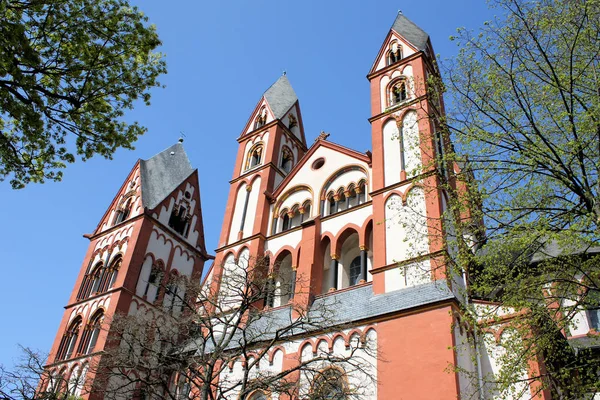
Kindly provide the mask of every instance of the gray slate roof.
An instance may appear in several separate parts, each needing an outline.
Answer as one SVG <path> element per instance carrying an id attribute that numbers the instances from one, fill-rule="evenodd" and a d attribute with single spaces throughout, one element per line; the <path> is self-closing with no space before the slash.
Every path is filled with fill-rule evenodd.
<path id="1" fill-rule="evenodd" d="M 317 298 L 312 305 L 305 323 L 293 330 L 285 329 L 293 323 L 290 307 L 279 308 L 262 313 L 260 318 L 252 322 L 245 330 L 245 335 L 247 342 L 259 342 L 272 339 L 276 331 L 287 332 L 281 336 L 289 336 L 307 334 L 313 331 L 343 325 L 362 320 L 437 302 L 455 298 L 445 280 L 441 280 L 377 295 L 373 294 L 373 289 L 370 285 L 342 291 Z M 192 351 L 197 347 L 194 340 L 181 347 L 183 352 Z M 241 336 L 233 339 L 228 347 L 233 349 L 241 340 Z M 208 343 L 206 350 L 210 352 L 213 347 Z"/>
<path id="2" fill-rule="evenodd" d="M 142 189 L 142 206 L 152 209 L 159 205 L 160 203 L 187 178 L 194 172 L 186 153 L 181 143 L 177 143 L 147 160 L 140 160 L 140 169 Z"/>
<path id="3" fill-rule="evenodd" d="M 274 114 L 275 118 L 278 119 L 282 118 L 285 114 L 298 99 L 296 94 L 286 76 L 282 75 L 275 83 L 268 88 L 264 94 L 264 96 Z"/>
<path id="4" fill-rule="evenodd" d="M 419 50 L 426 50 L 427 43 L 429 35 L 414 23 L 407 18 L 401 13 L 399 13 L 391 28 L 407 40 L 415 47 Z"/>

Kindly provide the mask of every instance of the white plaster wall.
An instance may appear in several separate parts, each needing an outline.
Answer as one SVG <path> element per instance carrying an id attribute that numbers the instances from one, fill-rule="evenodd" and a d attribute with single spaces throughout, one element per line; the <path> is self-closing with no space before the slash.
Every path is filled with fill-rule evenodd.
<path id="1" fill-rule="evenodd" d="M 358 333 L 354 334 L 350 342 L 351 346 L 347 348 L 342 337 L 338 336 L 333 342 L 331 353 L 325 341 L 320 342 L 317 353 L 313 354 L 311 345 L 309 344 L 300 349 L 300 345 L 304 342 L 304 338 L 282 343 L 283 351 L 279 349 L 271 349 L 274 353 L 272 363 L 268 362 L 268 357 L 263 359 L 250 370 L 250 380 L 259 374 L 276 374 L 283 371 L 283 360 L 286 354 L 300 352 L 301 362 L 309 363 L 309 368 L 317 370 L 325 368 L 330 365 L 323 361 L 312 361 L 315 357 L 327 354 L 333 357 L 349 357 L 354 349 L 352 363 L 336 364 L 346 370 L 348 381 L 352 389 L 356 390 L 361 400 L 377 400 L 377 387 L 375 382 L 377 378 L 377 360 L 375 356 L 377 347 L 377 334 L 372 328 L 366 335 L 365 347 L 360 346 Z M 238 359 L 230 368 L 225 368 L 221 373 L 219 379 L 220 384 L 228 388 L 233 388 L 226 398 L 232 400 L 237 399 L 239 394 L 238 386 L 243 376 L 242 360 Z M 312 378 L 309 374 L 302 372 L 300 379 L 300 398 L 305 398 L 309 392 Z M 269 398 L 273 400 L 280 398 L 274 392 Z M 357 329 L 363 333 L 366 327 L 362 326 Z M 350 330 L 346 329 L 341 332 L 347 336 Z M 332 340 L 336 333 L 331 333 L 328 337 Z M 319 337 L 308 337 L 312 341 L 319 339 Z M 262 349 L 256 349 L 257 353 Z"/>
<path id="2" fill-rule="evenodd" d="M 167 226 L 173 209 L 173 206 L 180 203 L 185 197 L 185 191 L 189 192 L 191 196 L 189 200 L 189 210 L 192 214 L 192 219 L 190 220 L 191 226 L 187 237 L 185 239 L 182 235 L 172 234 L 177 236 L 179 240 L 183 240 L 195 246 L 197 243 L 200 233 L 195 226 L 199 217 L 198 212 L 199 208 L 194 194 L 197 188 L 190 183 L 186 183 L 185 187 L 176 191 L 175 200 L 171 199 L 167 206 L 161 206 L 158 211 L 158 214 L 153 212 L 153 217 L 157 218 L 161 223 Z"/>
<path id="3" fill-rule="evenodd" d="M 352 357 L 353 362 L 343 363 L 336 363 L 336 366 L 341 367 L 345 372 L 350 389 L 356 392 L 356 396 L 366 400 L 377 399 L 377 386 L 374 382 L 377 378 L 377 359 L 373 356 L 373 352 L 377 347 L 377 335 L 374 330 L 370 330 L 366 336 L 367 341 L 364 350 L 358 345 L 358 336 L 353 336 L 351 342 L 351 346 L 346 347 L 343 339 L 339 336 L 334 339 L 331 351 L 324 340 L 320 342 L 315 355 L 311 346 L 304 346 L 301 350 L 301 360 L 303 362 L 327 355 L 331 357 Z M 306 372 L 301 372 L 300 383 L 300 398 L 304 398 L 309 395 L 314 375 Z M 314 365 L 311 364 L 311 368 L 318 370 L 326 368 L 331 364 L 325 361 L 315 361 Z"/>
<path id="4" fill-rule="evenodd" d="M 150 256 L 146 256 L 142 265 L 142 267 L 136 288 L 136 296 L 143 297 L 144 293 L 147 283 L 149 279 L 152 267 L 152 259 Z M 157 287 L 152 285 L 149 287 L 147 296 L 152 299 L 155 298 Z"/>
<path id="5" fill-rule="evenodd" d="M 257 211 L 258 200 L 260 195 L 261 182 L 261 178 L 259 176 L 252 184 L 252 188 L 250 193 L 245 220 L 243 232 L 243 237 L 251 236 L 254 226 L 255 218 Z M 243 213 L 244 199 L 243 198 L 240 206 Z M 236 202 L 236 213 L 238 207 Z M 240 224 L 241 222 L 241 214 L 240 216 Z"/>
<path id="6" fill-rule="evenodd" d="M 338 215 L 333 216 L 325 221 L 322 222 L 321 227 L 321 232 L 325 233 L 329 232 L 335 236 L 340 232 L 343 227 L 350 223 L 354 224 L 360 227 L 364 224 L 364 222 L 372 216 L 372 205 L 368 205 L 368 206 L 357 208 L 351 211 Z"/>
<path id="7" fill-rule="evenodd" d="M 387 54 L 390 49 L 390 45 L 392 41 L 397 40 L 402 48 L 403 59 L 415 53 L 415 52 L 411 47 L 406 44 L 407 42 L 394 32 L 394 33 L 386 45 L 381 57 L 377 63 L 376 71 L 386 67 L 386 62 Z"/>
<path id="8" fill-rule="evenodd" d="M 384 167 L 384 177 L 385 187 L 396 183 L 400 181 L 401 164 L 400 139 L 398 129 L 395 120 L 389 120 L 383 127 Z"/>
<path id="9" fill-rule="evenodd" d="M 281 183 L 285 177 L 285 176 L 278 173 L 275 174 L 274 187 L 278 187 Z"/>
<path id="10" fill-rule="evenodd" d="M 185 250 L 180 246 L 176 246 L 171 266 L 172 269 L 177 269 L 181 277 L 182 276 L 190 277 L 192 274 L 194 263 L 194 258 Z"/>
<path id="11" fill-rule="evenodd" d="M 295 249 L 299 244 L 302 238 L 302 229 L 292 230 L 285 234 L 272 239 L 268 239 L 265 244 L 265 251 L 270 251 L 274 256 L 278 251 L 285 246 L 290 246 Z"/>
<path id="12" fill-rule="evenodd" d="M 348 166 L 353 165 L 362 167 L 368 174 L 367 178 L 369 183 L 367 186 L 367 193 L 369 190 L 371 179 L 371 169 L 367 164 L 353 157 L 325 147 L 321 145 L 315 152 L 306 162 L 304 165 L 282 189 L 281 193 L 284 194 L 290 189 L 297 186 L 305 185 L 311 188 L 314 195 L 313 207 L 318 207 L 321 193 L 323 187 L 328 178 L 341 169 Z M 318 171 L 311 168 L 313 162 L 319 158 L 325 158 L 325 163 Z M 319 211 L 315 210 L 315 214 Z"/>
<path id="13" fill-rule="evenodd" d="M 115 242 L 123 239 L 126 237 L 130 236 L 133 230 L 133 224 L 128 224 L 114 232 L 111 233 L 100 240 L 94 245 L 94 250 L 100 249 L 111 245 Z"/>
<path id="14" fill-rule="evenodd" d="M 380 104 L 381 108 L 380 112 L 384 112 L 387 107 L 388 102 L 388 98 L 387 87 L 390 81 L 390 77 L 388 76 L 383 76 L 380 81 L 379 86 L 380 84 Z"/>
<path id="15" fill-rule="evenodd" d="M 155 261 L 161 260 L 166 266 L 169 259 L 169 256 L 173 245 L 173 241 L 170 235 L 158 227 L 154 227 L 149 239 L 148 244 L 146 250 L 146 254 L 151 253 L 155 256 Z"/>
<path id="16" fill-rule="evenodd" d="M 587 314 L 585 310 L 574 310 L 574 316 L 572 320 L 572 324 L 570 327 L 570 336 L 576 336 L 585 335 L 589 333 L 590 329 L 590 325 L 589 320 Z M 564 299 L 563 302 L 566 309 L 572 308 L 576 303 L 572 300 L 568 299 Z"/>
<path id="17" fill-rule="evenodd" d="M 351 183 L 357 184 L 361 179 L 368 179 L 364 172 L 359 170 L 354 170 L 346 172 L 338 177 L 329 185 L 328 192 L 331 190 L 337 191 L 337 189 L 342 188 L 346 188 Z"/>
<path id="18" fill-rule="evenodd" d="M 479 392 L 479 384 L 477 374 L 476 357 L 474 343 L 472 339 L 467 333 L 465 328 L 461 328 L 455 319 L 453 331 L 455 339 L 455 351 L 458 370 L 460 398 L 465 399 L 476 399 Z"/>
<path id="19" fill-rule="evenodd" d="M 406 166 L 405 167 L 406 173 L 408 178 L 418 175 L 422 169 L 422 163 L 420 141 L 417 117 L 416 111 L 408 111 L 403 118 L 403 126 L 404 148 Z"/>
<path id="20" fill-rule="evenodd" d="M 400 196 L 396 194 L 389 196 L 385 204 L 386 230 L 386 263 L 389 264 L 420 256 L 429 253 L 425 197 L 423 189 L 415 187 L 408 193 L 406 205 L 402 205 L 402 200 Z"/>
<path id="21" fill-rule="evenodd" d="M 312 194 L 307 190 L 301 190 L 291 194 L 282 204 L 279 209 L 279 213 L 280 212 L 285 209 L 290 209 L 296 204 L 300 206 L 307 200 L 310 200 L 313 205 L 314 203 L 314 199 Z"/>
<path id="22" fill-rule="evenodd" d="M 131 193 L 134 193 L 132 197 L 133 199 L 130 213 L 128 218 L 141 214 L 143 211 L 141 199 L 141 181 L 139 168 L 137 168 L 131 177 L 126 182 L 122 191 L 114 198 L 118 201 L 114 201 L 113 208 L 107 213 L 108 217 L 103 221 L 99 231 L 102 232 L 113 226 L 113 223 L 117 209 L 120 206 L 126 194 L 128 198 Z"/>
<path id="23" fill-rule="evenodd" d="M 529 400 L 531 397 L 531 392 L 529 386 L 524 382 L 517 382 L 508 389 L 500 392 L 496 382 L 503 366 L 507 364 L 507 360 L 503 359 L 506 354 L 506 350 L 503 343 L 519 340 L 511 331 L 507 330 L 502 334 L 498 343 L 493 333 L 486 333 L 482 338 L 482 344 L 480 352 L 481 366 L 484 385 L 485 399 L 494 399 L 499 398 L 509 400 Z M 526 370 L 522 370 L 520 377 L 517 373 L 516 380 L 522 379 L 526 381 L 527 375 Z M 512 369 L 514 364 L 509 362 Z"/>
<path id="24" fill-rule="evenodd" d="M 238 190 L 235 201 L 234 210 L 229 236 L 227 243 L 228 244 L 232 243 L 237 241 L 240 225 L 241 227 L 241 222 L 246 195 L 246 185 L 242 184 Z"/>
<path id="25" fill-rule="evenodd" d="M 406 287 L 410 287 L 425 283 L 431 282 L 431 265 L 430 260 L 424 260 L 422 261 L 408 264 L 389 269 L 384 272 L 385 286 L 385 291 L 388 292 L 401 289 Z"/>
<path id="26" fill-rule="evenodd" d="M 257 108 L 257 109 L 259 113 L 263 106 L 265 106 L 267 118 L 266 119 L 266 124 L 267 124 L 273 120 L 273 114 L 272 114 L 270 109 L 267 104 L 267 103 L 263 96 L 260 102 L 260 104 Z M 256 114 L 251 116 L 250 118 L 252 118 L 248 127 L 246 131 L 245 130 L 245 134 L 254 131 L 254 123 L 256 119 L 256 117 L 260 114 Z"/>

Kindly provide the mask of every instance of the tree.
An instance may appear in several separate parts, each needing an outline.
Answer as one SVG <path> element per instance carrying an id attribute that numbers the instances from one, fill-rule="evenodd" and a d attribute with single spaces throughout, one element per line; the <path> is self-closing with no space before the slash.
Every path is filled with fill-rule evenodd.
<path id="1" fill-rule="evenodd" d="M 486 390 L 498 396 L 549 393 L 555 398 L 579 398 L 587 393 L 599 391 L 600 357 L 591 349 L 574 347 L 567 339 L 579 323 L 600 307 L 600 258 L 597 254 L 600 229 L 600 2 L 596 0 L 559 1 L 555 0 L 494 0 L 490 2 L 499 14 L 476 34 L 461 28 L 454 39 L 460 47 L 459 55 L 445 66 L 452 110 L 441 122 L 456 144 L 456 151 L 447 153 L 448 163 L 464 167 L 454 178 L 460 185 L 448 185 L 457 241 L 456 266 L 468 268 L 471 296 L 493 301 L 494 306 L 472 310 L 472 326 L 482 325 L 481 337 L 501 327 L 511 332 L 500 346 L 499 372 L 493 376 L 479 378 L 487 383 Z"/>
<path id="2" fill-rule="evenodd" d="M 153 52 L 161 44 L 154 27 L 146 25 L 147 18 L 126 0 L 0 0 L 0 94 L 0 179 L 9 178 L 13 188 L 22 188 L 30 182 L 59 181 L 66 164 L 76 161 L 76 154 L 84 161 L 97 154 L 110 159 L 118 147 L 133 149 L 132 144 L 146 129 L 136 123 L 123 122 L 124 111 L 133 107 L 138 99 L 149 105 L 151 88 L 159 85 L 156 78 L 166 71 L 166 65 L 160 53 Z"/>
<path id="3" fill-rule="evenodd" d="M 313 400 L 345 398 L 359 399 L 373 389 L 376 364 L 376 348 L 370 332 L 348 334 L 342 349 L 328 347 L 325 340 L 316 346 L 299 346 L 304 339 L 316 336 L 335 342 L 335 333 L 350 329 L 336 320 L 336 305 L 334 301 L 325 302 L 305 310 L 291 301 L 289 307 L 262 309 L 275 297 L 290 298 L 294 290 L 289 277 L 263 275 L 268 261 L 261 260 L 240 260 L 224 272 L 222 278 L 209 279 L 203 288 L 182 278 L 161 288 L 163 299 L 160 308 L 142 307 L 127 315 L 117 315 L 111 320 L 109 338 L 112 343 L 92 370 L 96 377 L 92 391 L 104 393 L 106 399 L 132 398 L 199 399 L 257 399 L 257 391 L 274 396 L 294 396 Z"/>
<path id="4" fill-rule="evenodd" d="M 68 381 L 65 380 L 63 375 L 53 375 L 48 373 L 44 367 L 47 356 L 44 354 L 29 348 L 22 347 L 22 355 L 20 360 L 12 369 L 8 369 L 0 364 L 0 395 L 3 400 L 75 400 L 78 398 L 71 394 L 76 387 L 81 386 L 80 375 L 75 375 Z"/>

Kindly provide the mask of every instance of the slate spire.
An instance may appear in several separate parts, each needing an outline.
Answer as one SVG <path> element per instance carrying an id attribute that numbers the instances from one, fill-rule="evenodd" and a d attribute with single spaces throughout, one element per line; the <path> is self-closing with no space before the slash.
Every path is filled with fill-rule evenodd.
<path id="1" fill-rule="evenodd" d="M 426 50 L 427 43 L 429 38 L 429 35 L 413 22 L 410 20 L 400 12 L 399 12 L 391 28 L 392 29 L 399 34 L 408 41 L 416 48 L 423 51 Z"/>
<path id="2" fill-rule="evenodd" d="M 297 96 L 290 83 L 286 75 L 284 74 L 272 85 L 265 91 L 264 96 L 272 111 L 275 119 L 281 119 L 285 114 L 294 104 L 298 100 Z"/>

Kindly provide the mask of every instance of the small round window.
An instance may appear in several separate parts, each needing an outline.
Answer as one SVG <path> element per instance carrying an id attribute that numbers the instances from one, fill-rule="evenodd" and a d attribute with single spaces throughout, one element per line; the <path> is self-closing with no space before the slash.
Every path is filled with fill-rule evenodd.
<path id="1" fill-rule="evenodd" d="M 325 159 L 323 158 L 318 158 L 313 162 L 311 167 L 312 167 L 313 170 L 317 170 L 321 168 L 324 164 L 325 163 Z"/>

